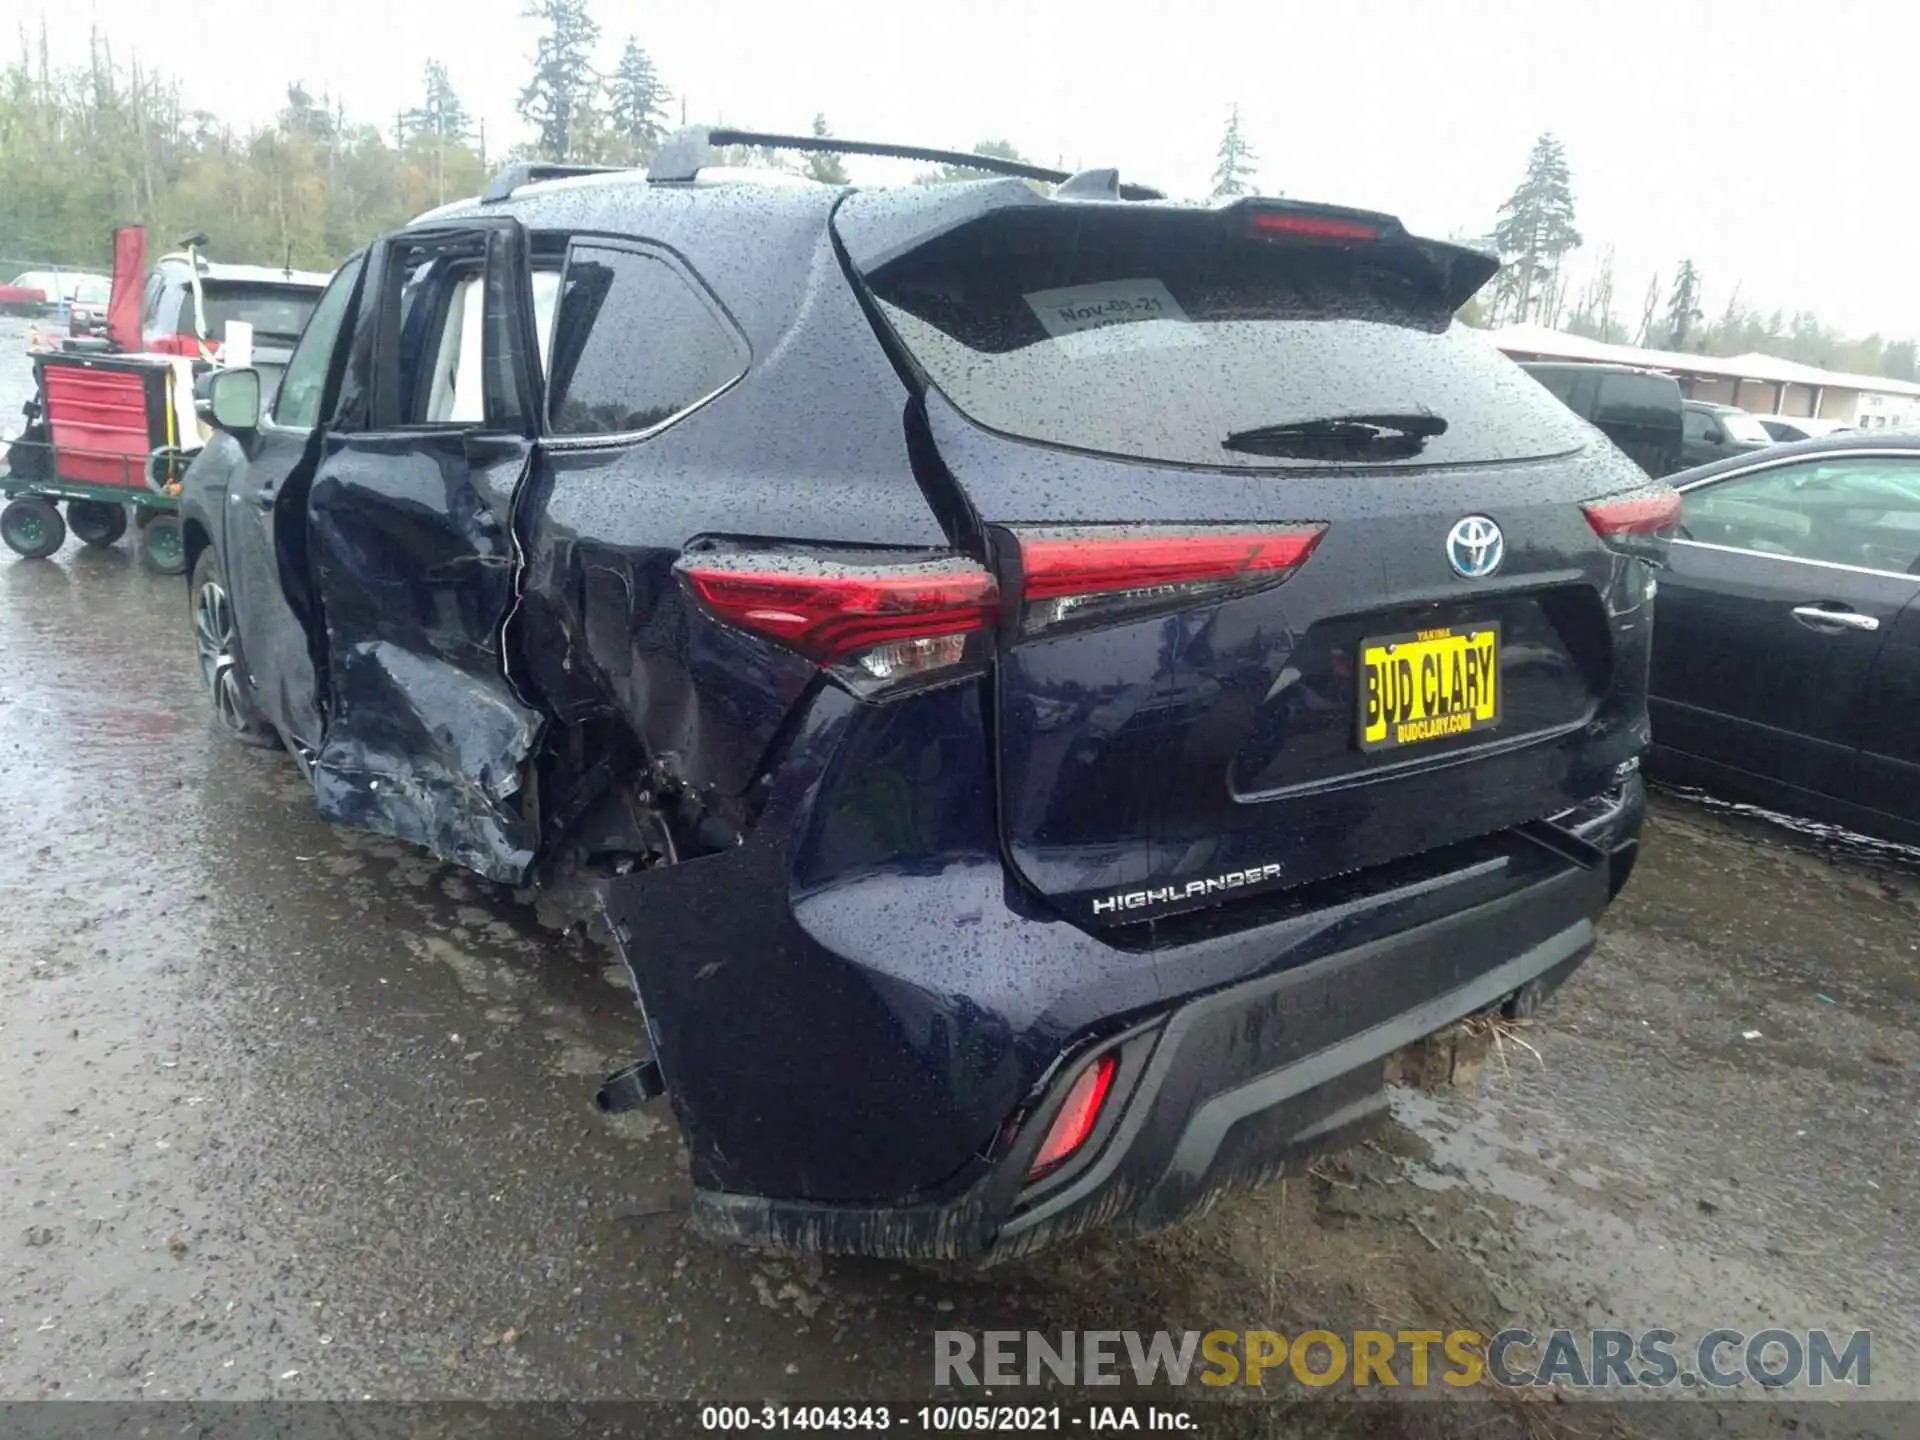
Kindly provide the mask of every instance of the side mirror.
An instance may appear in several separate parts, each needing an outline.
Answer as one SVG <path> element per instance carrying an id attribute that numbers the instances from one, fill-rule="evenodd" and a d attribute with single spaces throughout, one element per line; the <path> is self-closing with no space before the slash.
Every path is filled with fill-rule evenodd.
<path id="1" fill-rule="evenodd" d="M 208 397 L 212 423 L 229 432 L 250 431 L 258 428 L 261 419 L 262 399 L 260 378 L 257 371 L 249 368 L 215 370 L 208 378 Z"/>

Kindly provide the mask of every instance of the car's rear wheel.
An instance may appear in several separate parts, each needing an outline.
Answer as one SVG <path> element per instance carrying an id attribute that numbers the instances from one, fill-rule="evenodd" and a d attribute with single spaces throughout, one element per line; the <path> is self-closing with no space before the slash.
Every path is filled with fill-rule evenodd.
<path id="1" fill-rule="evenodd" d="M 168 513 L 156 513 L 140 532 L 139 545 L 143 561 L 153 570 L 160 574 L 177 575 L 185 572 L 186 564 L 184 537 L 178 517 Z"/>
<path id="2" fill-rule="evenodd" d="M 0 540 L 23 558 L 37 559 L 50 557 L 60 549 L 67 537 L 67 528 L 54 503 L 38 497 L 23 497 L 10 501 L 0 512 Z"/>
<path id="3" fill-rule="evenodd" d="M 195 565 L 190 585 L 190 615 L 201 679 L 219 728 L 239 742 L 265 748 L 277 743 L 273 730 L 256 708 L 241 659 L 237 629 L 230 597 L 215 552 L 210 548 L 202 552 Z"/>
<path id="4" fill-rule="evenodd" d="M 66 522 L 73 535 L 89 546 L 100 547 L 112 546 L 125 532 L 129 523 L 124 506 L 100 501 L 70 500 L 66 506 Z"/>

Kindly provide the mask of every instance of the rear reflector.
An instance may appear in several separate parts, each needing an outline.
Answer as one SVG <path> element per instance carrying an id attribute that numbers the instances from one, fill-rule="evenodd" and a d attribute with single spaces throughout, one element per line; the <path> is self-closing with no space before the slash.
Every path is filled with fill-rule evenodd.
<path id="1" fill-rule="evenodd" d="M 686 556 L 677 568 L 702 605 L 718 619 L 829 666 L 859 656 L 873 679 L 886 680 L 951 663 L 964 656 L 964 636 L 990 626 L 998 612 L 997 582 L 981 565 L 955 557 L 901 564 L 844 562 L 813 555 L 773 553 L 717 553 Z"/>
<path id="2" fill-rule="evenodd" d="M 1279 582 L 1303 565 L 1327 530 L 1324 524 L 1270 528 L 1207 526 L 1169 528 L 1095 527 L 1017 532 L 1026 606 L 1024 626 L 1029 632 L 1048 628 L 1069 619 L 1133 618 L 1149 610 L 1173 608 Z"/>
<path id="3" fill-rule="evenodd" d="M 1611 540 L 1629 536 L 1668 536 L 1678 526 L 1682 513 L 1682 498 L 1676 491 L 1663 491 L 1595 501 L 1582 506 L 1586 517 L 1593 530 L 1604 539 Z"/>
<path id="4" fill-rule="evenodd" d="M 1250 216 L 1251 225 L 1256 231 L 1313 238 L 1355 241 L 1373 241 L 1379 239 L 1380 231 L 1377 225 L 1358 220 L 1335 216 L 1279 211 L 1256 211 Z"/>
<path id="5" fill-rule="evenodd" d="M 1037 1179 L 1056 1169 L 1081 1148 L 1093 1132 L 1117 1071 L 1117 1057 L 1106 1054 L 1082 1072 L 1071 1087 L 1064 1103 L 1049 1128 L 1045 1139 L 1028 1172 L 1028 1180 Z"/>

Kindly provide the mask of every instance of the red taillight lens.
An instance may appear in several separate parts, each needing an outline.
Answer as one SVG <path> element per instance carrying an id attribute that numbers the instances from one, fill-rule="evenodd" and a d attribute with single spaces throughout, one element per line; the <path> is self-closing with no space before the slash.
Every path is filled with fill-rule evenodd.
<path id="1" fill-rule="evenodd" d="M 1583 511 L 1592 529 L 1612 549 L 1658 568 L 1668 564 L 1671 540 L 1681 522 L 1682 498 L 1677 492 L 1662 489 L 1606 498 L 1584 504 Z"/>
<path id="2" fill-rule="evenodd" d="M 780 644 L 828 667 L 852 662 L 872 681 L 890 682 L 950 666 L 967 657 L 966 636 L 990 627 L 998 612 L 998 589 L 992 574 L 969 560 L 950 558 L 901 564 L 843 562 L 814 555 L 724 553 L 689 556 L 679 563 L 679 571 L 702 605 L 722 622 Z"/>
<path id="3" fill-rule="evenodd" d="M 1081 1148 L 1094 1130 L 1117 1071 L 1117 1057 L 1106 1054 L 1082 1072 L 1071 1087 L 1064 1103 L 1049 1128 L 1044 1141 L 1028 1172 L 1028 1179 L 1037 1179 L 1056 1169 Z"/>
<path id="4" fill-rule="evenodd" d="M 1095 527 L 1017 532 L 1026 606 L 1022 626 L 1030 632 L 1052 628 L 1069 620 L 1136 618 L 1151 610 L 1171 608 L 1277 583 L 1305 563 L 1327 530 L 1323 524 L 1272 528 L 1210 526 L 1147 530 Z"/>
<path id="5" fill-rule="evenodd" d="M 1314 238 L 1361 242 L 1378 240 L 1380 228 L 1372 223 L 1345 217 L 1281 211 L 1255 211 L 1250 218 L 1251 227 L 1258 232 Z"/>
<path id="6" fill-rule="evenodd" d="M 1590 525 L 1602 539 L 1613 540 L 1628 536 L 1646 536 L 1669 537 L 1678 526 L 1682 513 L 1682 498 L 1677 492 L 1664 491 L 1600 500 L 1583 505 L 1583 510 Z"/>

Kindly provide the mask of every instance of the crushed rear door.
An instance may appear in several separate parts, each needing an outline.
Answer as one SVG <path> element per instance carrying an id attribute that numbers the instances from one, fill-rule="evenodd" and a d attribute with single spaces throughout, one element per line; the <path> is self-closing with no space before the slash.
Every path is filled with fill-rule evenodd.
<path id="1" fill-rule="evenodd" d="M 537 846 L 536 818 L 524 798 L 525 767 L 543 723 L 507 675 L 503 634 L 518 593 L 519 554 L 513 532 L 514 502 L 528 472 L 538 427 L 540 382 L 524 232 L 516 221 L 504 218 L 403 234 L 376 245 L 369 260 L 352 371 L 352 414 L 328 431 L 308 499 L 311 559 L 326 630 L 326 733 L 312 770 L 319 810 L 330 819 L 412 842 L 501 883 L 523 880 Z"/>
<path id="2" fill-rule="evenodd" d="M 1602 791 L 1644 743 L 1645 571 L 1602 546 L 1581 502 L 1646 486 L 1646 477 L 1451 314 L 1493 270 L 1486 256 L 1409 237 L 1390 217 L 1262 201 L 1219 209 L 1049 202 L 1020 186 L 985 186 L 941 217 L 856 195 L 835 220 L 888 341 L 925 382 L 924 427 L 963 512 L 975 517 L 1008 601 L 996 671 L 1001 831 L 1025 880 L 1090 923 L 1128 923 L 1334 875 L 1564 811 Z"/>

